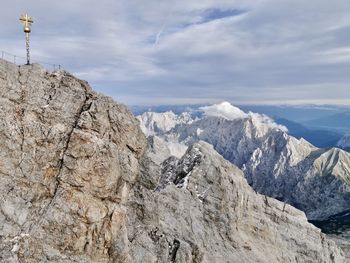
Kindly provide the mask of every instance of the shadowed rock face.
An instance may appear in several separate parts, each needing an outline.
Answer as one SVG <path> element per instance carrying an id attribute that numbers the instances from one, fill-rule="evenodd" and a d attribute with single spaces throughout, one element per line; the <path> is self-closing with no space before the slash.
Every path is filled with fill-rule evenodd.
<path id="1" fill-rule="evenodd" d="M 111 99 L 93 92 L 86 82 L 77 79 L 63 71 L 49 73 L 36 65 L 18 67 L 0 60 L 0 262 L 199 262 L 344 262 L 343 253 L 316 228 L 307 222 L 302 212 L 290 206 L 255 193 L 246 182 L 241 171 L 225 160 L 207 144 L 199 143 L 190 148 L 182 159 L 171 158 L 160 164 L 152 161 L 149 157 L 159 157 L 156 146 L 145 154 L 146 140 L 140 129 L 137 121 L 125 107 L 116 103 Z"/>
<path id="2" fill-rule="evenodd" d="M 107 262 L 128 260 L 125 205 L 130 188 L 136 179 L 139 171 L 138 160 L 142 154 L 146 141 L 138 126 L 138 122 L 125 107 L 116 103 L 112 99 L 93 92 L 86 82 L 77 79 L 65 72 L 48 73 L 36 65 L 20 67 L 1 61 L 0 66 L 0 234 L 0 261 L 8 260 L 24 262 Z"/>
<path id="3" fill-rule="evenodd" d="M 130 253 L 136 262 L 345 262 L 343 252 L 338 248 L 321 233 L 319 229 L 308 223 L 304 213 L 286 204 L 259 194 L 253 191 L 244 178 L 243 172 L 222 157 L 208 143 L 200 142 L 190 147 L 186 154 L 180 159 L 171 157 L 158 167 L 147 155 L 143 161 L 143 170 L 139 180 L 132 190 L 128 207 L 129 222 L 128 233 L 130 244 Z"/>

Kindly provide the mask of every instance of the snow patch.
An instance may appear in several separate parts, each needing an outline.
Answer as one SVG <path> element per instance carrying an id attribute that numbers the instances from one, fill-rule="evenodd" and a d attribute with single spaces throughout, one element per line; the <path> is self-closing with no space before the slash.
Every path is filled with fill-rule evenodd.
<path id="1" fill-rule="evenodd" d="M 199 135 L 200 137 L 200 134 L 205 130 L 203 130 L 199 128 L 198 127 L 196 132 L 198 137 Z"/>
<path id="2" fill-rule="evenodd" d="M 191 172 L 189 172 L 183 180 L 184 180 L 183 184 L 181 188 L 182 188 L 186 189 L 188 185 L 189 179 L 190 174 L 191 176 Z"/>

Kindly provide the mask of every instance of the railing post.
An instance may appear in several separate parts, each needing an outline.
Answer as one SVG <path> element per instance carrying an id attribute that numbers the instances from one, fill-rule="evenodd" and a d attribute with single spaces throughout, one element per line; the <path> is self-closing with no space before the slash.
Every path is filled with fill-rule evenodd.
<path id="1" fill-rule="evenodd" d="M 17 64 L 17 62 L 20 64 L 22 61 L 22 59 L 26 59 L 24 57 L 15 55 L 11 53 L 8 53 L 5 51 L 0 50 L 1 55 L 1 59 L 3 59 L 10 62 L 12 61 L 15 64 Z M 62 68 L 63 67 L 59 64 L 51 64 L 43 62 L 41 62 L 41 63 L 46 65 L 48 70 L 51 67 L 53 67 L 53 70 L 61 70 Z M 18 61 L 20 62 L 16 61 L 18 60 L 17 58 L 21 59 Z"/>

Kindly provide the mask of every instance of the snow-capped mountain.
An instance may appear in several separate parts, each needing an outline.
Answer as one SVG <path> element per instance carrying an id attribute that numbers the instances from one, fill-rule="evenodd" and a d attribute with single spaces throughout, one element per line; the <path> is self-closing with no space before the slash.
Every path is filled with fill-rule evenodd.
<path id="1" fill-rule="evenodd" d="M 343 149 L 350 150 L 350 133 L 349 133 L 345 135 L 338 141 L 337 146 Z"/>
<path id="2" fill-rule="evenodd" d="M 160 118 L 158 115 L 156 121 L 152 119 L 152 113 L 144 114 L 140 121 L 145 133 L 161 137 L 165 142 L 178 143 L 189 145 L 195 142 L 203 140 L 213 145 L 216 150 L 224 157 L 243 170 L 248 182 L 256 191 L 289 203 L 305 212 L 309 219 L 324 219 L 330 216 L 350 209 L 350 155 L 339 149 L 318 149 L 303 139 L 299 140 L 289 135 L 285 127 L 277 124 L 267 116 L 252 112 L 246 113 L 230 104 L 226 102 L 200 108 L 204 116 L 195 120 L 188 117 L 188 122 L 177 122 L 159 123 Z M 155 123 L 163 129 L 154 129 L 153 123 Z M 171 119 L 176 120 L 181 117 L 174 117 Z M 188 112 L 185 116 L 189 116 Z"/>
<path id="3" fill-rule="evenodd" d="M 178 124 L 189 124 L 193 122 L 193 119 L 191 118 L 191 114 L 186 112 L 181 114 L 182 115 L 177 115 L 171 111 L 162 113 L 152 112 L 148 112 L 136 117 L 140 120 L 142 130 L 147 136 L 154 135 L 166 132 L 172 129 Z"/>

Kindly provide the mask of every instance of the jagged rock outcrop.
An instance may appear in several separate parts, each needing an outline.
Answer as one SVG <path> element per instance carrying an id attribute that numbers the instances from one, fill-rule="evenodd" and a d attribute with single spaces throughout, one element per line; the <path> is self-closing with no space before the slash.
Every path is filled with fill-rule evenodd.
<path id="1" fill-rule="evenodd" d="M 159 157 L 157 148 L 147 143 L 138 122 L 126 108 L 109 98 L 92 91 L 88 84 L 63 71 L 49 73 L 37 65 L 19 66 L 0 60 L 0 262 L 56 262 L 60 263 L 115 262 L 279 262 L 291 261 L 344 262 L 343 252 L 308 222 L 302 212 L 290 206 L 255 193 L 246 182 L 241 171 L 226 161 L 207 144 L 199 143 L 192 147 L 182 159 L 172 157 L 161 163 L 153 162 L 151 158 Z"/>
<path id="2" fill-rule="evenodd" d="M 350 154 L 340 149 L 318 149 L 303 139 L 297 139 L 289 135 L 286 130 L 265 116 L 253 113 L 246 114 L 235 107 L 224 104 L 203 107 L 211 110 L 210 115 L 185 123 L 178 123 L 170 129 L 164 129 L 156 134 L 170 144 L 179 143 L 190 145 L 200 140 L 210 143 L 224 157 L 243 170 L 249 184 L 258 192 L 288 203 L 304 211 L 310 220 L 324 220 L 333 215 L 350 210 Z M 147 128 L 148 123 L 157 123 L 157 126 L 165 126 L 158 123 L 163 119 L 158 116 L 154 121 L 146 120 L 147 115 L 153 117 L 149 113 L 140 118 L 143 131 Z M 227 118 L 233 115 L 232 120 Z"/>
<path id="3" fill-rule="evenodd" d="M 145 157 L 143 164 L 143 171 L 140 179 L 133 189 L 128 206 L 128 214 L 130 218 L 128 229 L 131 255 L 137 262 L 276 262 L 345 262 L 343 252 L 336 248 L 333 241 L 329 241 L 318 229 L 308 222 L 304 213 L 291 206 L 268 197 L 255 193 L 247 183 L 242 172 L 221 156 L 208 143 L 200 142 L 190 147 L 181 159 L 171 157 L 160 166 L 155 165 L 150 158 Z"/>
<path id="4" fill-rule="evenodd" d="M 136 179 L 139 172 L 138 160 L 142 155 L 146 142 L 145 138 L 138 126 L 138 122 L 124 106 L 115 103 L 112 99 L 93 92 L 86 82 L 77 79 L 63 71 L 48 73 L 38 65 L 18 66 L 0 60 L 0 235 L 0 262 L 126 262 L 130 261 L 127 244 L 126 222 L 127 218 L 125 205 L 131 186 Z"/>

